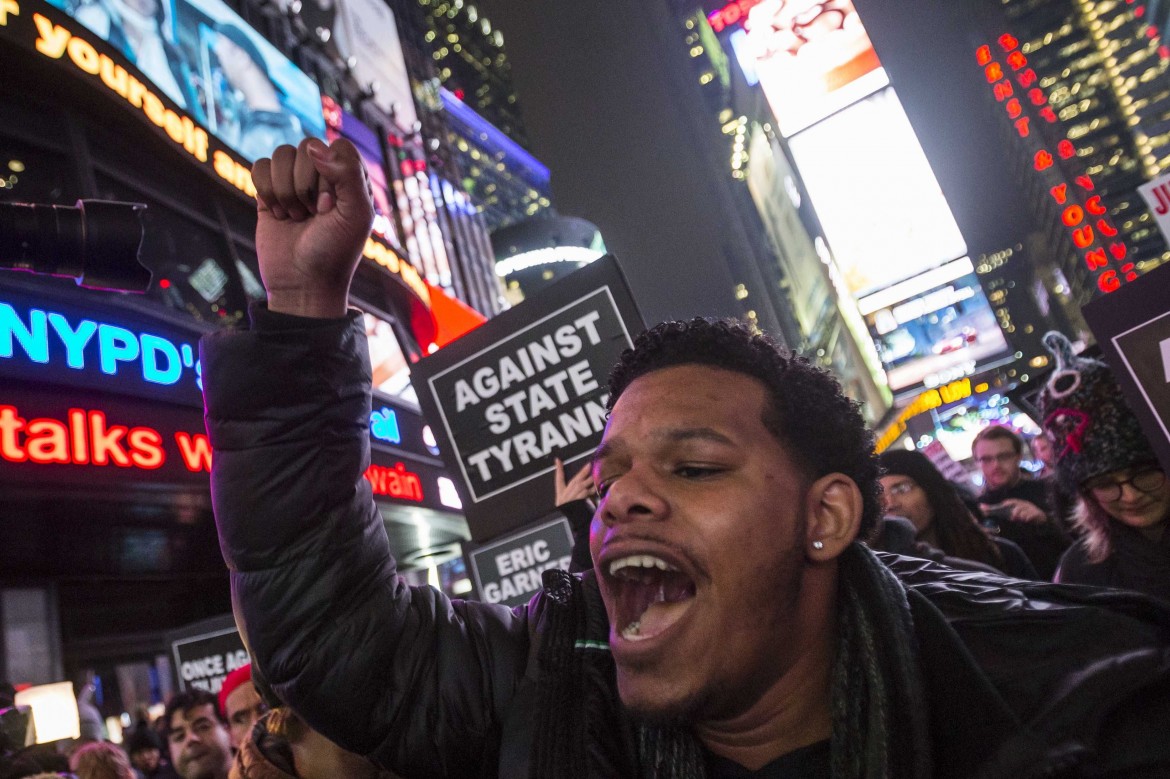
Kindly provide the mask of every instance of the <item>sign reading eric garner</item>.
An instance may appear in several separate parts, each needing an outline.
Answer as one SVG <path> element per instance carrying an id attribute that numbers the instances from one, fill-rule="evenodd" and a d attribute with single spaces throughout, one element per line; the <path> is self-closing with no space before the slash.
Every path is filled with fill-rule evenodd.
<path id="1" fill-rule="evenodd" d="M 573 539 L 568 521 L 563 516 L 476 548 L 467 554 L 473 579 L 480 599 L 486 602 L 512 607 L 526 603 L 542 586 L 542 573 L 556 567 L 567 571 L 571 560 Z"/>
<path id="2" fill-rule="evenodd" d="M 1163 265 L 1085 306 L 1083 313 L 1120 385 L 1128 405 L 1137 417 L 1163 468 L 1170 471 L 1170 292 L 1170 265 Z"/>
<path id="3" fill-rule="evenodd" d="M 560 457 L 569 473 L 582 464 L 598 445 L 607 419 L 608 375 L 618 358 L 644 326 L 614 258 L 607 256 L 572 274 L 426 358 L 411 369 L 421 405 L 436 432 L 443 457 L 457 479 L 471 535 L 478 542 L 488 541 L 554 509 L 553 460 Z"/>

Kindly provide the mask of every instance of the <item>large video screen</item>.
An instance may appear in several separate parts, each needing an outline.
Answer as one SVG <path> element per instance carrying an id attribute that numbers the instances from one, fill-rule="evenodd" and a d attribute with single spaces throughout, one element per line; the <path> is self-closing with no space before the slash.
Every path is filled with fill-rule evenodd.
<path id="1" fill-rule="evenodd" d="M 343 61 L 353 61 L 353 77 L 363 86 L 374 84 L 374 102 L 385 111 L 392 114 L 400 129 L 409 132 L 417 120 L 417 114 L 394 15 L 387 3 L 382 0 L 276 0 L 278 7 L 286 11 L 295 3 L 300 17 L 309 31 L 324 41 L 325 47 Z"/>
<path id="2" fill-rule="evenodd" d="M 306 136 L 324 136 L 325 128 L 319 90 L 315 83 L 220 0 L 49 0 L 116 49 L 155 86 L 208 131 L 249 161 L 268 155 L 278 144 L 296 144 Z"/>
<path id="3" fill-rule="evenodd" d="M 888 88 L 861 101 L 790 139 L 790 148 L 847 286 L 857 298 L 967 254 L 966 246 L 948 204 L 906 114 L 893 90 Z"/>
<path id="4" fill-rule="evenodd" d="M 1009 348 L 968 258 L 963 258 L 858 301 L 859 308 L 865 319 L 886 371 L 891 391 L 898 392 L 921 385 L 935 386 L 975 372 L 978 367 L 1006 353 Z"/>
<path id="5" fill-rule="evenodd" d="M 745 26 L 750 54 L 754 59 L 753 70 L 776 117 L 783 135 L 790 136 L 888 84 L 888 79 L 851 0 L 764 0 L 751 9 Z"/>

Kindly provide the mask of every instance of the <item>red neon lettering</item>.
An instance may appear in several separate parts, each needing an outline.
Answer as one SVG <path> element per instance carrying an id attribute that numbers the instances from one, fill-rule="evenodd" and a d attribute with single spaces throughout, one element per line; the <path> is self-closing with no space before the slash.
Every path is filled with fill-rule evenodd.
<path id="1" fill-rule="evenodd" d="M 1009 33 L 1005 33 L 998 38 L 998 43 L 1004 52 L 1009 52 L 1019 47 L 1019 42 L 1017 38 Z"/>
<path id="2" fill-rule="evenodd" d="M 1086 226 L 1072 230 L 1072 239 L 1076 247 L 1081 248 L 1086 248 L 1094 242 L 1094 234 L 1091 226 Z"/>
<path id="3" fill-rule="evenodd" d="M 1097 220 L 1096 225 L 1098 230 L 1106 237 L 1112 238 L 1119 234 L 1118 232 L 1107 219 L 1104 218 Z"/>
<path id="4" fill-rule="evenodd" d="M 988 64 L 992 58 L 990 47 L 988 45 L 984 45 L 977 48 L 976 55 L 977 63 L 981 66 Z"/>
<path id="5" fill-rule="evenodd" d="M 1065 139 L 1059 142 L 1057 146 L 1057 150 L 1062 159 L 1069 159 L 1076 155 L 1076 150 L 1073 144 L 1070 140 Z"/>
<path id="6" fill-rule="evenodd" d="M 1033 105 L 1039 106 L 1047 104 L 1047 99 L 1043 91 L 1038 88 L 1033 88 L 1028 91 L 1028 96 Z"/>
<path id="7" fill-rule="evenodd" d="M 1049 123 L 1057 123 L 1058 118 L 1054 110 L 1050 106 L 1046 106 L 1040 110 L 1040 115 Z"/>
<path id="8" fill-rule="evenodd" d="M 1014 51 L 1005 58 L 1007 62 L 1015 72 L 1027 66 L 1028 62 L 1026 57 L 1021 51 Z"/>
<path id="9" fill-rule="evenodd" d="M 417 502 L 421 502 L 424 498 L 420 477 L 416 474 L 406 470 L 405 465 L 400 462 L 391 468 L 371 464 L 363 476 L 371 483 L 373 493 Z"/>
<path id="10" fill-rule="evenodd" d="M 19 416 L 16 408 L 12 406 L 0 406 L 0 456 L 11 462 L 24 462 L 28 457 L 19 444 L 17 433 L 23 430 L 26 421 Z"/>
<path id="11" fill-rule="evenodd" d="M 1020 116 L 1023 110 L 1020 101 L 1016 98 L 1012 98 L 1005 104 L 1005 109 L 1010 117 L 1014 119 Z"/>
<path id="12" fill-rule="evenodd" d="M 25 445 L 25 450 L 29 461 L 37 464 L 68 463 L 70 459 L 68 450 L 66 426 L 61 421 L 50 419 L 36 419 L 28 422 L 26 426 L 27 439 Z"/>
<path id="13" fill-rule="evenodd" d="M 155 429 L 148 427 L 129 428 L 124 425 L 109 425 L 104 412 L 69 409 L 66 421 L 48 418 L 41 418 L 25 421 L 14 406 L 0 406 L 0 458 L 12 462 L 28 462 L 40 465 L 71 464 L 115 465 L 121 467 L 136 467 L 149 470 L 160 468 L 166 460 L 161 436 Z M 20 436 L 23 432 L 25 438 L 22 443 Z"/>
<path id="14" fill-rule="evenodd" d="M 1111 293 L 1120 287 L 1121 283 L 1117 276 L 1116 271 L 1111 270 L 1107 270 L 1098 277 L 1098 286 L 1101 291 L 1105 293 Z"/>
<path id="15" fill-rule="evenodd" d="M 992 62 L 985 67 L 985 75 L 988 83 L 994 83 L 1004 78 L 1004 74 L 1002 68 L 998 63 Z"/>
<path id="16" fill-rule="evenodd" d="M 1108 259 L 1104 249 L 1095 249 L 1087 252 L 1085 256 L 1086 264 L 1090 270 L 1096 270 L 1108 266 Z"/>
<path id="17" fill-rule="evenodd" d="M 1014 122 L 1015 128 L 1020 137 L 1028 137 L 1030 134 L 1030 119 L 1027 117 L 1021 117 Z"/>
<path id="18" fill-rule="evenodd" d="M 105 465 L 110 462 L 122 467 L 128 467 L 130 463 L 128 454 L 122 449 L 121 440 L 128 431 L 127 427 L 122 425 L 107 427 L 107 420 L 103 411 L 90 411 L 89 416 L 89 427 L 92 445 L 92 457 L 94 465 Z"/>
<path id="19" fill-rule="evenodd" d="M 1074 179 L 1076 184 L 1086 191 L 1093 191 L 1095 188 L 1094 182 L 1089 175 L 1079 175 Z"/>
<path id="20" fill-rule="evenodd" d="M 137 467 L 147 470 L 154 470 L 162 466 L 165 460 L 165 455 L 161 445 L 162 437 L 156 430 L 146 427 L 135 427 L 128 432 L 127 437 L 130 447 L 130 458 Z"/>
<path id="21" fill-rule="evenodd" d="M 1109 245 L 1109 251 L 1115 260 L 1124 260 L 1127 255 L 1127 248 L 1124 243 L 1116 242 Z"/>
<path id="22" fill-rule="evenodd" d="M 210 472 L 212 459 L 212 449 L 205 434 L 191 434 L 184 432 L 175 432 L 175 439 L 180 451 L 181 458 L 186 468 L 192 472 Z"/>
<path id="23" fill-rule="evenodd" d="M 1101 196 L 1095 195 L 1087 199 L 1085 207 L 1088 212 L 1093 215 L 1103 215 L 1108 210 L 1101 204 Z"/>
<path id="24" fill-rule="evenodd" d="M 1042 171 L 1052 166 L 1054 161 L 1052 155 L 1048 152 L 1044 150 L 1040 150 L 1034 156 L 1034 168 L 1038 171 Z"/>
<path id="25" fill-rule="evenodd" d="M 1067 202 L 1067 192 L 1068 188 L 1067 184 L 1061 184 L 1054 187 L 1050 190 L 1050 193 L 1056 201 L 1057 203 L 1062 205 Z"/>
<path id="26" fill-rule="evenodd" d="M 76 464 L 89 464 L 88 445 L 85 424 L 85 411 L 80 409 L 70 409 L 68 414 L 72 443 L 72 462 Z"/>
<path id="27" fill-rule="evenodd" d="M 1135 265 L 1132 263 L 1127 263 L 1121 267 L 1120 271 L 1125 277 L 1127 281 L 1132 281 L 1136 279 L 1138 275 L 1135 269 Z"/>
<path id="28" fill-rule="evenodd" d="M 1062 220 L 1065 225 L 1069 227 L 1073 227 L 1081 223 L 1084 217 L 1084 212 L 1082 208 L 1075 204 L 1071 204 L 1062 212 Z"/>
<path id="29" fill-rule="evenodd" d="M 1014 90 L 1010 82 L 1006 81 L 1002 81 L 995 84 L 993 88 L 994 95 L 997 101 L 1002 102 L 1014 94 Z"/>
<path id="30" fill-rule="evenodd" d="M 1020 85 L 1025 88 L 1028 88 L 1034 85 L 1039 80 L 1033 69 L 1029 68 L 1017 74 L 1017 80 Z"/>

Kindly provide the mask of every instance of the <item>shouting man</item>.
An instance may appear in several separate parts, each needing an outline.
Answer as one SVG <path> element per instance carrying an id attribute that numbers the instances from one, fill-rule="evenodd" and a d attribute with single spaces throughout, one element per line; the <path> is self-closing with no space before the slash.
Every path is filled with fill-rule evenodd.
<path id="1" fill-rule="evenodd" d="M 259 206 L 257 248 L 269 305 L 253 310 L 253 330 L 212 335 L 202 344 L 207 420 L 215 451 L 213 488 L 221 545 L 231 570 L 236 613 L 253 658 L 255 676 L 327 737 L 406 777 L 976 777 L 1136 775 L 1170 769 L 1170 746 L 1160 733 L 1170 713 L 1170 614 L 1141 597 L 1020 582 L 869 552 L 859 541 L 879 518 L 878 465 L 861 415 L 830 375 L 737 324 L 699 320 L 663 324 L 640 336 L 611 375 L 611 416 L 592 468 L 600 502 L 591 527 L 592 570 L 580 577 L 548 571 L 543 591 L 521 609 L 448 599 L 431 587 L 411 588 L 399 577 L 364 473 L 369 457 L 370 372 L 360 317 L 347 310 L 349 284 L 374 215 L 364 171 L 353 145 L 309 140 L 258 162 L 253 171 Z"/>

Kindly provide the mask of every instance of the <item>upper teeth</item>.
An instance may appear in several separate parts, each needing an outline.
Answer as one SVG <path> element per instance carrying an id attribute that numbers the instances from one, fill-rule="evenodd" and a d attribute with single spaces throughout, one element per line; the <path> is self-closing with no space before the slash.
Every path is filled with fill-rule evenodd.
<path id="1" fill-rule="evenodd" d="M 627 567 L 654 568 L 666 571 L 673 571 L 678 570 L 673 566 L 659 558 L 649 555 L 632 555 L 611 561 L 609 568 L 609 573 L 611 576 L 615 574 L 620 570 Z"/>

